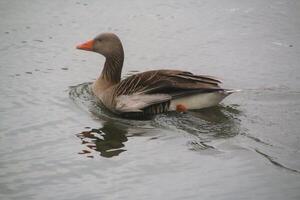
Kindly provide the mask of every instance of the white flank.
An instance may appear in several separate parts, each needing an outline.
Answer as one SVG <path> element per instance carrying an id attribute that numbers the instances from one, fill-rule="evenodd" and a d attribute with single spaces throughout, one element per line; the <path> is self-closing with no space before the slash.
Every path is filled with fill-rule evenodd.
<path id="1" fill-rule="evenodd" d="M 205 93 L 196 94 L 172 100 L 171 101 L 170 107 L 170 111 L 174 111 L 176 110 L 176 106 L 181 104 L 181 105 L 185 106 L 188 110 L 199 109 L 210 107 L 214 106 L 218 104 L 226 97 L 231 94 L 235 92 L 239 92 L 241 90 L 225 90 L 223 91 L 219 91 L 215 92 Z"/>

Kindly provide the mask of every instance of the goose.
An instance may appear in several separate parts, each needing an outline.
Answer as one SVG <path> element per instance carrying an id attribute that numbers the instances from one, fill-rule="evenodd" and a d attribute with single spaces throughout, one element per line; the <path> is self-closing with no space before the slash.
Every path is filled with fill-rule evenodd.
<path id="1" fill-rule="evenodd" d="M 140 118 L 154 115 L 170 111 L 185 112 L 188 110 L 200 109 L 215 106 L 221 102 L 227 96 L 235 92 L 234 90 L 220 88 L 221 81 L 216 77 L 205 75 L 196 75 L 190 72 L 186 71 L 166 69 L 154 70 L 138 73 L 121 80 L 121 75 L 124 59 L 124 51 L 121 41 L 117 35 L 113 33 L 103 33 L 90 40 L 75 47 L 78 49 L 95 52 L 101 54 L 106 58 L 101 74 L 93 83 L 91 87 L 92 92 L 101 103 L 110 111 L 122 117 L 129 118 Z"/>

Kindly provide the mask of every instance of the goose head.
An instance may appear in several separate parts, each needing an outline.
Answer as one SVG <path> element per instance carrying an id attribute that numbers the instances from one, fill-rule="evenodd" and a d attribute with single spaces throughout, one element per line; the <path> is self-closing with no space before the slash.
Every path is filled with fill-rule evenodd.
<path id="1" fill-rule="evenodd" d="M 114 56 L 118 56 L 121 54 L 123 54 L 123 48 L 120 40 L 118 36 L 113 33 L 103 33 L 97 36 L 93 39 L 86 42 L 77 46 L 76 48 L 78 49 L 95 52 L 100 54 L 106 57 L 107 58 Z"/>

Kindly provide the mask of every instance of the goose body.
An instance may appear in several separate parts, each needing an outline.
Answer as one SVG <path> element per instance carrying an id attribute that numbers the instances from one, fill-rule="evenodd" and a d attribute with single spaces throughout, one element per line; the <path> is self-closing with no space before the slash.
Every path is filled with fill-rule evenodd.
<path id="1" fill-rule="evenodd" d="M 195 75 L 190 72 L 177 70 L 153 70 L 135 74 L 125 79 L 121 80 L 121 74 L 124 58 L 124 53 L 121 41 L 114 33 L 102 33 L 94 39 L 77 46 L 78 49 L 97 52 L 107 57 L 101 74 L 97 80 L 92 84 L 92 90 L 95 96 L 101 101 L 104 106 L 114 113 L 118 114 L 125 117 L 134 117 L 149 116 L 169 111 L 176 111 L 185 112 L 186 110 L 199 109 L 214 106 L 221 102 L 227 96 L 235 91 L 221 88 L 220 85 L 221 81 L 214 77 L 203 75 Z"/>

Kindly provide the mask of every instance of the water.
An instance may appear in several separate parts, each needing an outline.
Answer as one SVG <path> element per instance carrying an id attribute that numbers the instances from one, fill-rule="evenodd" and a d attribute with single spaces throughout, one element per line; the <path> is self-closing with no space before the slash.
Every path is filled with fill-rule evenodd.
<path id="1" fill-rule="evenodd" d="M 300 199 L 300 138 L 299 134 L 300 104 L 300 42 L 300 4 L 297 0 L 214 1 L 82 1 L 15 1 L 1 0 L 0 5 L 0 91 L 0 199 L 198 199 Z M 95 100 L 89 90 L 89 85 L 99 74 L 104 58 L 96 54 L 76 50 L 75 46 L 104 31 L 112 31 L 119 35 L 125 48 L 124 76 L 141 71 L 164 68 L 183 69 L 199 74 L 213 75 L 224 78 L 224 87 L 244 90 L 230 96 L 218 107 L 183 114 L 173 113 L 160 115 L 152 120 L 140 121 L 121 119 L 111 115 L 95 104 Z"/>

